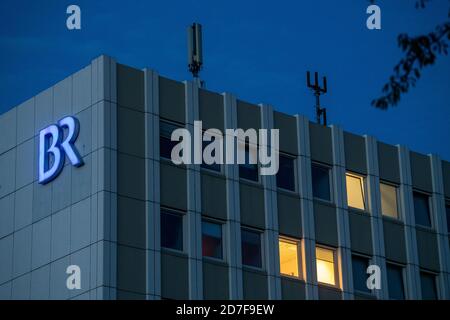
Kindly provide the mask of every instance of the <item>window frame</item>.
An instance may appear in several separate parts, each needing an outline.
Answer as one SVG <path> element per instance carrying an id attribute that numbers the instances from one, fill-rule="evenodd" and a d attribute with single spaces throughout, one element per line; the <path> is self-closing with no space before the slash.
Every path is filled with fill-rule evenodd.
<path id="1" fill-rule="evenodd" d="M 374 289 L 371 289 L 367 288 L 368 291 L 363 291 L 356 289 L 355 288 L 354 283 L 353 264 L 353 257 L 367 259 L 368 265 L 369 267 L 372 263 L 372 258 L 371 256 L 355 252 L 352 251 L 351 253 L 352 261 L 352 271 L 353 289 L 356 293 L 366 295 L 373 296 L 374 294 Z M 366 271 L 367 278 L 368 280 L 369 275 Z M 367 272 L 367 267 L 366 270 Z"/>
<path id="2" fill-rule="evenodd" d="M 240 181 L 245 181 L 251 183 L 260 185 L 259 184 L 261 183 L 260 168 L 260 164 L 258 160 L 256 164 L 240 164 L 236 163 L 238 166 L 238 176 Z M 256 167 L 257 179 L 255 180 L 250 179 L 243 177 L 241 177 L 240 172 L 240 170 L 241 166 L 245 166 L 246 165 L 255 165 Z M 247 148 L 248 147 L 249 149 L 247 150 L 250 150 L 251 147 L 249 142 L 245 141 L 244 143 L 245 147 L 244 152 L 246 156 Z M 256 152 L 258 155 L 258 146 L 260 145 L 256 145 Z M 237 148 L 239 148 L 239 142 L 237 142 L 238 146 Z M 249 154 L 249 158 L 250 160 L 250 156 Z M 249 152 L 250 154 L 250 151 L 248 151 Z"/>
<path id="3" fill-rule="evenodd" d="M 351 177 L 359 179 L 362 183 L 363 201 L 364 209 L 359 208 L 351 206 L 348 203 L 348 194 L 347 181 L 345 180 L 346 190 L 346 194 L 347 208 L 351 210 L 363 213 L 367 213 L 369 212 L 368 208 L 367 193 L 367 189 L 366 176 L 356 173 L 350 171 L 346 171 L 345 174 L 345 179 L 347 178 L 347 175 Z"/>
<path id="4" fill-rule="evenodd" d="M 213 166 L 205 163 L 204 164 L 203 157 L 204 147 L 203 143 L 208 142 L 208 143 L 212 143 L 214 141 L 203 141 L 203 138 L 202 141 L 202 151 L 201 149 L 202 155 L 202 162 L 200 165 L 200 170 L 202 170 L 208 172 L 213 173 L 217 175 L 223 175 L 223 170 L 224 172 L 223 165 L 225 163 L 221 164 L 214 164 L 219 166 L 219 170 L 218 171 L 210 168 L 209 166 Z M 204 136 L 206 131 L 209 129 L 203 129 L 202 132 L 202 136 Z M 224 153 L 223 156 L 223 160 L 226 160 L 224 159 L 226 155 Z M 222 142 L 225 143 L 225 141 Z"/>
<path id="5" fill-rule="evenodd" d="M 398 299 L 393 299 L 390 297 L 389 288 L 389 282 L 387 274 L 388 272 L 388 265 L 389 265 L 400 268 L 401 270 L 402 281 L 403 287 L 403 291 L 404 299 L 402 300 L 407 300 L 408 296 L 407 295 L 407 285 L 405 279 L 406 281 L 406 272 L 405 270 L 406 266 L 402 264 L 388 260 L 390 261 L 386 261 L 386 279 L 388 284 L 387 289 L 388 300 L 396 300 Z"/>
<path id="6" fill-rule="evenodd" d="M 278 246 L 280 241 L 287 242 L 285 243 L 295 244 L 297 248 L 297 262 L 298 276 L 294 276 L 287 274 L 282 273 L 281 270 L 281 263 L 280 266 L 279 275 L 281 277 L 299 280 L 303 280 L 304 279 L 302 264 L 303 263 L 302 259 L 302 255 L 301 240 L 290 237 L 285 236 L 283 235 L 279 235 L 278 240 Z M 281 261 L 281 256 L 279 251 L 279 258 Z"/>
<path id="7" fill-rule="evenodd" d="M 316 280 L 318 285 L 333 288 L 339 288 L 340 290 L 339 268 L 338 261 L 338 255 L 337 248 L 332 247 L 320 244 L 316 244 L 314 253 L 315 255 L 315 259 L 316 275 L 317 279 Z M 330 284 L 318 281 L 317 266 L 317 261 L 318 259 L 316 253 L 316 249 L 318 248 L 322 248 L 320 249 L 328 250 L 333 252 L 333 258 L 334 274 L 335 284 Z"/>
<path id="8" fill-rule="evenodd" d="M 277 181 L 277 177 L 278 171 L 277 174 L 275 176 L 275 181 L 277 189 L 285 192 L 293 193 L 297 194 L 298 192 L 297 173 L 298 175 L 297 167 L 297 163 L 296 161 L 297 157 L 293 155 L 286 153 L 279 152 L 279 158 L 281 158 L 281 156 L 291 159 L 293 163 L 293 172 L 294 186 L 294 190 L 287 189 L 282 187 L 279 187 Z"/>
<path id="9" fill-rule="evenodd" d="M 201 220 L 202 226 L 204 221 L 205 222 L 220 225 L 221 229 L 221 252 L 222 258 L 218 258 L 209 256 L 203 256 L 203 245 L 202 248 L 202 259 L 203 259 L 222 262 L 226 262 L 226 252 L 225 243 L 226 243 L 225 239 L 224 226 L 224 222 L 219 220 L 207 217 L 202 216 Z M 203 241 L 203 227 L 201 232 L 202 238 Z"/>
<path id="10" fill-rule="evenodd" d="M 394 183 L 383 180 L 379 180 L 380 198 L 380 209 L 382 217 L 385 218 L 391 219 L 397 221 L 402 221 L 400 203 L 400 194 L 399 185 Z M 397 216 L 396 218 L 388 215 L 383 214 L 382 203 L 381 184 L 387 185 L 395 188 L 396 196 L 397 212 Z"/>
<path id="11" fill-rule="evenodd" d="M 414 224 L 416 227 L 423 228 L 429 230 L 434 230 L 434 225 L 433 214 L 432 209 L 433 211 L 432 202 L 432 196 L 430 193 L 417 189 L 413 189 L 412 191 L 413 201 L 412 205 L 413 205 Z M 416 221 L 416 210 L 414 202 L 414 194 L 416 193 L 427 197 L 427 203 L 429 218 L 430 222 L 430 226 L 419 224 Z"/>
<path id="12" fill-rule="evenodd" d="M 264 241 L 264 232 L 258 229 L 250 227 L 245 226 L 241 226 L 240 230 L 241 234 L 241 264 L 243 268 L 246 268 L 252 270 L 260 271 L 264 271 L 265 269 L 265 262 Z M 260 242 L 261 262 L 261 267 L 258 267 L 244 264 L 242 260 L 242 254 L 243 256 L 242 247 L 242 230 L 244 230 L 259 234 Z"/>
<path id="13" fill-rule="evenodd" d="M 161 138 L 163 137 L 167 139 L 171 140 L 171 136 L 168 137 L 161 135 L 161 122 L 177 127 L 177 129 L 186 129 L 186 124 L 164 118 L 160 118 L 159 121 L 158 125 L 159 137 L 158 145 L 159 157 L 160 161 L 164 161 L 169 162 L 173 164 L 171 157 L 167 158 L 161 155 Z M 173 141 L 177 143 L 179 142 Z"/>
<path id="14" fill-rule="evenodd" d="M 329 190 L 330 196 L 330 200 L 328 200 L 317 197 L 314 196 L 314 192 L 312 189 L 312 194 L 313 200 L 324 202 L 329 204 L 333 204 L 334 202 L 333 187 L 333 183 L 332 170 L 333 170 L 332 166 L 319 162 L 315 161 L 311 161 L 311 182 L 313 186 L 312 175 L 312 166 L 314 166 L 324 168 L 328 170 Z"/>
<path id="15" fill-rule="evenodd" d="M 438 279 L 438 273 L 434 272 L 424 269 L 420 269 L 419 272 L 420 283 L 421 287 L 421 292 L 420 290 L 422 300 L 424 300 L 422 295 L 423 291 L 422 286 L 422 274 L 424 274 L 432 276 L 434 281 L 434 287 L 436 291 L 436 300 L 439 300 L 440 298 L 439 286 Z"/>
<path id="16" fill-rule="evenodd" d="M 162 230 L 161 225 L 161 216 L 164 210 L 167 214 L 176 215 L 180 216 L 181 220 L 182 240 L 182 248 L 181 250 L 173 248 L 161 246 L 163 245 L 160 242 L 161 249 L 166 251 L 178 253 L 186 253 L 186 243 L 185 239 L 186 233 L 186 229 L 185 231 L 186 226 L 185 219 L 186 213 L 180 210 L 177 210 L 172 208 L 164 207 L 160 207 L 160 238 L 161 239 Z"/>

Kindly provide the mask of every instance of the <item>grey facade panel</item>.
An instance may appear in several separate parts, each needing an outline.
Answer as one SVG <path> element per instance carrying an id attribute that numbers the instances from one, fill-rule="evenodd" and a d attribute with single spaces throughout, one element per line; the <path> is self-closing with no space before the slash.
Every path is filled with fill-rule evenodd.
<path id="1" fill-rule="evenodd" d="M 242 274 L 243 280 L 243 298 L 247 300 L 264 300 L 268 299 L 268 287 L 267 276 L 264 272 L 243 270 Z"/>
<path id="2" fill-rule="evenodd" d="M 3 137 L 0 141 L 0 155 L 13 148 L 16 146 L 16 135 L 17 131 L 16 127 L 17 119 L 17 108 L 14 108 L 3 114 L 0 118 L 0 137 Z"/>
<path id="3" fill-rule="evenodd" d="M 264 229 L 265 225 L 264 198 L 264 191 L 261 187 L 241 182 L 240 185 L 240 204 L 241 224 L 261 229 Z"/>
<path id="4" fill-rule="evenodd" d="M 122 196 L 118 196 L 118 210 L 117 233 L 117 240 L 119 244 L 126 245 L 133 247 L 144 249 L 146 248 L 146 223 L 145 202 L 143 201 Z"/>
<path id="5" fill-rule="evenodd" d="M 349 211 L 350 238 L 351 242 L 351 247 L 353 251 L 369 255 L 372 255 L 373 251 L 371 228 L 370 216 L 365 213 L 358 213 Z"/>
<path id="6" fill-rule="evenodd" d="M 274 111 L 273 115 L 274 121 L 274 128 L 279 130 L 279 146 L 280 152 L 288 153 L 294 155 L 298 155 L 297 142 L 297 131 L 296 118 L 294 117 L 280 112 Z"/>
<path id="7" fill-rule="evenodd" d="M 207 129 L 214 128 L 219 129 L 224 133 L 224 109 L 223 96 L 217 93 L 202 89 L 199 89 L 199 117 L 202 121 L 203 129 Z"/>
<path id="8" fill-rule="evenodd" d="M 287 300 L 304 300 L 306 299 L 305 288 L 305 284 L 304 282 L 299 280 L 282 277 L 281 280 L 281 285 L 282 299 Z"/>
<path id="9" fill-rule="evenodd" d="M 204 260 L 203 263 L 203 298 L 209 300 L 225 300 L 229 298 L 229 287 L 228 266 L 221 263 L 211 262 Z"/>
<path id="10" fill-rule="evenodd" d="M 412 181 L 413 187 L 428 192 L 432 192 L 431 167 L 429 157 L 415 152 L 410 152 L 411 171 Z"/>
<path id="11" fill-rule="evenodd" d="M 346 168 L 351 171 L 362 174 L 367 174 L 366 162 L 365 142 L 364 138 L 348 132 L 344 132 L 344 142 L 345 154 Z"/>
<path id="12" fill-rule="evenodd" d="M 243 101 L 237 100 L 237 127 L 246 130 L 250 128 L 257 130 L 261 128 L 261 114 L 260 107 Z"/>
<path id="13" fill-rule="evenodd" d="M 11 280 L 12 276 L 13 264 L 12 265 L 13 257 L 13 234 L 2 238 L 0 238 L 0 261 L 10 262 L 8 263 L 0 263 L 0 284 Z"/>
<path id="14" fill-rule="evenodd" d="M 135 293 L 145 294 L 146 288 L 146 272 L 145 268 L 146 264 L 146 255 L 145 250 L 122 245 L 117 245 L 117 286 L 119 290 L 123 290 Z"/>
<path id="15" fill-rule="evenodd" d="M 319 295 L 319 299 L 322 300 L 341 300 L 342 298 L 342 292 L 338 289 L 323 286 L 319 286 L 318 289 Z"/>
<path id="16" fill-rule="evenodd" d="M 440 271 L 439 257 L 436 233 L 431 231 L 420 228 L 416 228 L 416 234 L 417 244 L 419 259 L 419 264 L 422 268 L 438 272 Z"/>
<path id="17" fill-rule="evenodd" d="M 118 194 L 121 195 L 141 200 L 146 200 L 145 189 L 145 159 L 138 157 L 118 152 L 118 157 L 117 163 L 118 169 Z"/>
<path id="18" fill-rule="evenodd" d="M 380 142 L 377 143 L 378 155 L 379 173 L 380 179 L 388 181 L 399 184 L 400 182 L 400 174 L 398 152 L 397 147 Z"/>
<path id="19" fill-rule="evenodd" d="M 403 223 L 384 218 L 383 221 L 384 238 L 385 248 L 385 253 L 386 259 L 396 262 L 405 264 L 407 261 L 406 252 L 406 248 L 404 232 L 404 227 Z"/>
<path id="20" fill-rule="evenodd" d="M 212 174 L 202 173 L 201 178 L 202 205 L 201 206 L 202 210 L 202 214 L 211 217 L 220 219 L 225 220 L 227 219 L 227 204 L 226 181 L 224 178 L 213 175 Z"/>
<path id="21" fill-rule="evenodd" d="M 176 121 L 181 123 L 185 123 L 185 89 L 183 83 L 182 83 L 162 77 L 159 77 L 159 112 L 160 117 L 170 120 Z"/>
<path id="22" fill-rule="evenodd" d="M 442 161 L 443 182 L 444 186 L 444 191 L 445 197 L 449 198 L 450 200 L 450 162 L 446 161 Z"/>
<path id="23" fill-rule="evenodd" d="M 329 127 L 325 127 L 312 122 L 310 122 L 309 125 L 310 145 L 310 149 L 311 155 L 312 160 L 321 162 L 332 165 L 333 164 L 332 145 L 331 130 Z"/>
<path id="24" fill-rule="evenodd" d="M 278 221 L 279 233 L 283 235 L 290 236 L 296 238 L 301 238 L 302 234 L 302 223 L 300 199 L 296 196 L 292 196 L 282 193 L 278 192 L 277 197 L 278 217 Z"/>
<path id="25" fill-rule="evenodd" d="M 188 258 L 183 256 L 163 252 L 161 254 L 161 293 L 163 298 L 172 299 L 188 299 L 189 295 L 188 264 Z"/>
<path id="26" fill-rule="evenodd" d="M 10 194 L 10 195 L 0 199 L 0 239 L 10 234 L 14 231 L 14 194 Z"/>
<path id="27" fill-rule="evenodd" d="M 186 210 L 187 206 L 187 183 L 186 170 L 175 166 L 170 164 L 160 162 L 160 181 L 161 205 L 178 209 L 182 210 Z"/>
<path id="28" fill-rule="evenodd" d="M 330 205 L 325 204 L 314 201 L 314 214 L 315 232 L 316 242 L 321 244 L 328 245 L 335 247 L 339 246 L 338 245 L 337 223 L 336 212 L 336 208 Z"/>
<path id="29" fill-rule="evenodd" d="M 0 198 L 1 198 L 14 191 L 15 187 L 15 178 L 16 156 L 16 149 L 12 149 L 0 155 Z"/>
<path id="30" fill-rule="evenodd" d="M 143 158 L 145 155 L 145 120 L 144 113 L 121 107 L 118 107 L 117 111 L 118 115 L 118 131 L 123 134 L 118 135 L 118 150 L 121 152 Z"/>
<path id="31" fill-rule="evenodd" d="M 144 111 L 144 73 L 141 71 L 121 64 L 117 64 L 117 96 L 118 104 L 121 106 L 133 109 L 139 111 Z"/>

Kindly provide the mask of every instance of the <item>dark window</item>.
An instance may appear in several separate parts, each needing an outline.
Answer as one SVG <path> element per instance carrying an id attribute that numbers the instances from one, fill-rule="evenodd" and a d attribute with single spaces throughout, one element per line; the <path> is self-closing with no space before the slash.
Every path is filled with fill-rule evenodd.
<path id="1" fill-rule="evenodd" d="M 222 224 L 213 223 L 208 221 L 202 221 L 202 250 L 203 256 L 212 257 L 219 259 L 222 259 Z"/>
<path id="2" fill-rule="evenodd" d="M 416 224 L 424 226 L 431 227 L 431 223 L 429 205 L 429 196 L 418 192 L 413 192 L 414 204 L 414 208 L 415 220 Z"/>
<path id="3" fill-rule="evenodd" d="M 222 171 L 221 170 L 221 168 L 220 164 L 215 163 L 213 164 L 205 164 L 203 159 L 202 162 L 201 167 L 206 169 L 211 170 L 218 172 Z M 203 141 L 202 144 L 202 153 L 206 146 L 207 146 L 214 141 L 215 138 L 213 138 L 212 137 L 213 141 Z M 211 156 L 216 156 L 215 152 L 216 152 L 215 148 Z"/>
<path id="4" fill-rule="evenodd" d="M 167 159 L 171 159 L 171 154 L 173 147 L 179 143 L 179 141 L 171 141 L 171 135 L 173 131 L 180 128 L 180 126 L 164 121 L 160 121 L 160 157 L 166 158 Z"/>
<path id="5" fill-rule="evenodd" d="M 420 274 L 421 280 L 421 285 L 422 299 L 425 300 L 437 300 L 436 279 L 435 275 L 428 273 L 421 272 Z"/>
<path id="6" fill-rule="evenodd" d="M 368 288 L 366 283 L 368 278 L 367 269 L 367 268 L 369 264 L 369 260 L 366 258 L 358 256 L 352 256 L 352 267 L 353 277 L 354 289 L 359 291 L 366 292 L 371 292 Z"/>
<path id="7" fill-rule="evenodd" d="M 256 164 L 250 164 L 250 156 L 249 147 L 247 144 L 245 147 L 245 163 L 243 164 L 239 164 L 239 177 L 245 179 L 254 181 L 258 181 L 258 165 Z"/>
<path id="8" fill-rule="evenodd" d="M 295 171 L 294 158 L 286 156 L 280 155 L 279 158 L 279 169 L 276 176 L 277 187 L 293 191 L 295 191 Z"/>
<path id="9" fill-rule="evenodd" d="M 183 224 L 182 222 L 183 218 L 181 214 L 179 214 L 163 210 L 161 210 L 161 246 L 167 248 L 183 251 Z"/>
<path id="10" fill-rule="evenodd" d="M 241 229 L 242 258 L 242 264 L 245 265 L 260 268 L 262 267 L 261 246 L 261 233 L 245 229 Z"/>
<path id="11" fill-rule="evenodd" d="M 403 268 L 399 266 L 388 264 L 387 265 L 387 272 L 388 288 L 389 298 L 392 299 L 397 300 L 401 300 L 405 299 L 404 292 L 403 273 L 402 272 Z"/>
<path id="12" fill-rule="evenodd" d="M 447 226 L 447 232 L 450 233 L 450 203 L 447 203 L 446 206 L 446 210 Z"/>
<path id="13" fill-rule="evenodd" d="M 312 164 L 312 175 L 313 195 L 314 197 L 329 201 L 331 200 L 330 189 L 330 180 L 329 176 L 330 172 L 329 168 L 315 164 Z"/>

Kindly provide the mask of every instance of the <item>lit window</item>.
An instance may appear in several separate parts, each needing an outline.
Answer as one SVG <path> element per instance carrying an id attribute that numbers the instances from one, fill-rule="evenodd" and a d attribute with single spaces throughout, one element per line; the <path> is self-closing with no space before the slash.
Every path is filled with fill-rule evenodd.
<path id="1" fill-rule="evenodd" d="M 434 274 L 423 272 L 420 273 L 421 285 L 422 299 L 425 300 L 437 300 L 436 277 Z"/>
<path id="2" fill-rule="evenodd" d="M 284 275 L 295 277 L 299 277 L 299 271 L 298 248 L 298 243 L 294 241 L 285 240 L 280 238 L 279 241 L 280 268 L 280 273 Z"/>
<path id="3" fill-rule="evenodd" d="M 450 203 L 446 203 L 446 210 L 447 226 L 447 232 L 450 233 Z"/>
<path id="4" fill-rule="evenodd" d="M 242 258 L 242 264 L 245 265 L 254 267 L 258 268 L 262 268 L 261 241 L 261 233 L 259 232 L 246 229 L 241 229 Z"/>
<path id="5" fill-rule="evenodd" d="M 335 255 L 335 251 L 333 250 L 320 247 L 316 247 L 316 256 L 317 278 L 318 282 L 326 284 L 336 286 L 336 274 Z"/>
<path id="6" fill-rule="evenodd" d="M 328 201 L 331 201 L 330 182 L 330 170 L 328 167 L 322 166 L 316 164 L 312 164 L 311 169 L 312 177 L 312 181 L 313 197 Z"/>
<path id="7" fill-rule="evenodd" d="M 352 174 L 346 173 L 346 180 L 347 196 L 348 206 L 351 207 L 363 210 L 365 210 L 365 206 L 364 183 L 364 178 L 360 176 Z"/>
<path id="8" fill-rule="evenodd" d="M 426 227 L 431 227 L 430 211 L 429 206 L 429 196 L 425 194 L 417 192 L 413 192 L 414 206 L 415 221 L 417 225 L 428 226 Z"/>
<path id="9" fill-rule="evenodd" d="M 369 259 L 368 259 L 364 257 L 353 255 L 352 258 L 352 265 L 353 279 L 354 289 L 358 291 L 366 292 L 370 292 L 370 291 L 367 286 L 367 281 L 368 275 L 366 271 L 369 264 Z"/>
<path id="10" fill-rule="evenodd" d="M 253 164 L 249 162 L 252 157 L 252 162 L 256 162 L 255 154 L 249 150 L 250 147 L 247 143 L 245 146 L 245 163 L 243 164 L 239 164 L 239 177 L 242 178 L 253 181 L 258 181 L 258 167 L 257 162 Z"/>
<path id="11" fill-rule="evenodd" d="M 380 183 L 381 203 L 382 210 L 382 214 L 393 218 L 398 218 L 397 192 L 397 188 L 393 186 L 388 184 Z"/>
<path id="12" fill-rule="evenodd" d="M 389 297 L 390 299 L 399 300 L 403 300 L 405 297 L 404 293 L 403 272 L 403 268 L 399 266 L 390 264 L 387 264 L 387 269 L 388 291 Z"/>
<path id="13" fill-rule="evenodd" d="M 277 187 L 285 189 L 292 191 L 295 191 L 295 169 L 294 158 L 287 156 L 279 155 L 279 169 L 276 175 Z"/>
<path id="14" fill-rule="evenodd" d="M 179 141 L 171 141 L 171 136 L 172 132 L 181 127 L 176 125 L 169 122 L 164 121 L 160 121 L 160 156 L 167 159 L 171 159 L 171 154 L 173 147 L 179 143 Z"/>
<path id="15" fill-rule="evenodd" d="M 222 259 L 222 224 L 213 223 L 208 221 L 202 221 L 202 250 L 203 256 L 216 258 L 218 259 Z"/>
<path id="16" fill-rule="evenodd" d="M 183 251 L 183 224 L 182 222 L 183 218 L 181 214 L 176 213 L 169 211 L 161 210 L 161 246 L 167 248 Z"/>

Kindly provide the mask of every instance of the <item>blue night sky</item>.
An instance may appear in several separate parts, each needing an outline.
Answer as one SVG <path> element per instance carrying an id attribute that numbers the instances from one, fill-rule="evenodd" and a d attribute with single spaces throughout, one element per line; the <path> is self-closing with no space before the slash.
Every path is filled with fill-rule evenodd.
<path id="1" fill-rule="evenodd" d="M 162 75 L 179 80 L 191 79 L 186 64 L 186 27 L 194 21 L 202 23 L 203 29 L 205 69 L 201 74 L 209 90 L 233 92 L 238 98 L 255 103 L 270 103 L 278 110 L 291 114 L 300 113 L 314 119 L 314 98 L 305 85 L 305 70 L 318 71 L 328 77 L 329 92 L 321 101 L 328 110 L 329 123 L 341 125 L 346 131 L 376 136 L 379 140 L 392 144 L 405 144 L 413 150 L 424 153 L 438 153 L 442 158 L 450 160 L 450 57 L 441 57 L 434 66 L 424 71 L 416 87 L 402 99 L 398 107 L 384 111 L 376 109 L 370 105 L 371 100 L 381 94 L 381 89 L 401 55 L 396 40 L 398 34 L 404 32 L 414 35 L 431 31 L 435 25 L 447 19 L 449 0 L 432 0 L 426 9 L 416 11 L 413 0 L 377 1 L 382 11 L 382 30 L 367 30 L 366 24 L 368 0 L 270 1 L 210 1 L 110 1 L 44 1 L 2 0 L 0 6 L 0 113 L 4 112 L 89 64 L 92 59 L 101 54 L 113 56 L 118 62 L 140 68 L 149 67 L 155 69 Z M 69 31 L 66 27 L 66 7 L 71 4 L 80 5 L 82 13 L 82 31 Z"/>

